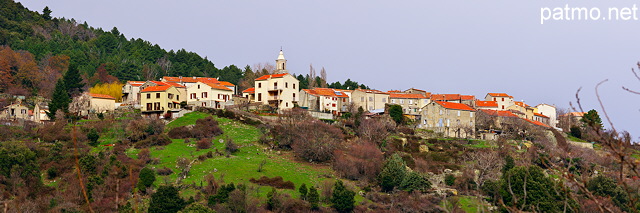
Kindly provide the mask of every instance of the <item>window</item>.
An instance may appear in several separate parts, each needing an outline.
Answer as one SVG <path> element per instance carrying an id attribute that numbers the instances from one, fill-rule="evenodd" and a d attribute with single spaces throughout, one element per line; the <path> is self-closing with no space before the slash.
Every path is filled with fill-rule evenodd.
<path id="1" fill-rule="evenodd" d="M 369 101 L 373 101 L 373 97 L 369 97 Z"/>
<path id="2" fill-rule="evenodd" d="M 207 98 L 208 96 L 207 92 L 202 92 L 201 97 L 203 98 Z"/>
<path id="3" fill-rule="evenodd" d="M 404 104 L 404 100 L 401 99 L 400 102 L 400 104 Z"/>
<path id="4" fill-rule="evenodd" d="M 293 98 L 295 102 L 296 95 L 297 94 L 293 93 Z"/>
<path id="5" fill-rule="evenodd" d="M 496 101 L 496 98 L 494 96 L 493 101 Z"/>
<path id="6" fill-rule="evenodd" d="M 288 107 L 288 103 L 289 102 L 285 103 L 285 106 Z"/>
<path id="7" fill-rule="evenodd" d="M 221 99 L 221 94 L 218 94 L 217 99 Z"/>
<path id="8" fill-rule="evenodd" d="M 156 98 L 160 98 L 160 93 L 156 93 Z"/>
<path id="9" fill-rule="evenodd" d="M 146 94 L 146 99 L 150 99 L 151 98 L 151 94 L 149 93 Z"/>
<path id="10" fill-rule="evenodd" d="M 261 83 L 258 83 L 258 88 L 261 88 Z"/>
<path id="11" fill-rule="evenodd" d="M 502 109 L 505 109 L 504 105 L 502 105 Z"/>
<path id="12" fill-rule="evenodd" d="M 364 102 L 365 98 L 364 100 L 364 97 L 361 97 L 361 102 Z"/>
<path id="13" fill-rule="evenodd" d="M 470 112 L 470 117 L 473 117 L 474 116 L 474 112 Z"/>
<path id="14" fill-rule="evenodd" d="M 196 99 L 197 97 L 196 93 L 191 93 L 190 95 L 190 99 Z"/>
<path id="15" fill-rule="evenodd" d="M 160 103 L 159 102 L 155 102 L 154 105 L 154 110 L 160 110 Z"/>
<path id="16" fill-rule="evenodd" d="M 504 101 L 504 98 L 502 98 L 502 101 Z"/>
<path id="17" fill-rule="evenodd" d="M 395 99 L 391 99 L 391 103 L 396 103 Z"/>
<path id="18" fill-rule="evenodd" d="M 169 93 L 168 92 L 168 97 L 169 99 L 173 99 L 173 94 Z"/>
<path id="19" fill-rule="evenodd" d="M 262 101 L 262 94 L 260 93 L 258 93 L 258 99 L 256 100 L 261 101 Z"/>
<path id="20" fill-rule="evenodd" d="M 296 89 L 296 85 L 294 83 L 293 85 L 293 89 Z"/>
<path id="21" fill-rule="evenodd" d="M 205 107 L 207 106 L 206 103 L 206 102 L 202 102 L 202 106 L 206 106 Z"/>
<path id="22" fill-rule="evenodd" d="M 441 109 L 439 112 L 440 115 L 443 115 L 443 111 Z"/>
<path id="23" fill-rule="evenodd" d="M 288 82 L 285 82 L 285 88 L 288 88 Z"/>
<path id="24" fill-rule="evenodd" d="M 277 82 L 274 82 L 274 89 L 277 89 Z"/>
<path id="25" fill-rule="evenodd" d="M 457 111 L 457 116 L 460 117 L 461 113 L 460 111 Z"/>
<path id="26" fill-rule="evenodd" d="M 168 103 L 168 107 L 167 105 L 168 108 L 172 108 L 172 103 Z"/>
<path id="27" fill-rule="evenodd" d="M 447 123 L 446 126 L 449 127 L 450 125 L 450 119 L 447 119 Z"/>
<path id="28" fill-rule="evenodd" d="M 198 83 L 197 88 L 200 89 L 200 84 L 199 85 Z"/>
<path id="29" fill-rule="evenodd" d="M 153 110 L 152 105 L 152 103 L 147 103 L 146 108 L 147 111 Z"/>
<path id="30" fill-rule="evenodd" d="M 179 95 L 176 95 L 176 100 L 179 100 Z"/>
<path id="31" fill-rule="evenodd" d="M 443 120 L 441 117 L 438 122 L 438 127 L 443 127 Z"/>
<path id="32" fill-rule="evenodd" d="M 336 104 L 334 103 L 333 102 L 332 107 L 336 107 Z"/>
<path id="33" fill-rule="evenodd" d="M 413 104 L 413 100 L 409 100 L 409 104 Z"/>

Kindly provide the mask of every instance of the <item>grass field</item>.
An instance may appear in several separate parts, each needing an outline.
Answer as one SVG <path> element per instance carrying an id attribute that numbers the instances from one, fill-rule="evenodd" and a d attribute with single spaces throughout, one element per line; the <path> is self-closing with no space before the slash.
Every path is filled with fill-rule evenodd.
<path id="1" fill-rule="evenodd" d="M 218 181 L 223 176 L 226 183 L 234 182 L 236 184 L 240 183 L 249 184 L 249 178 L 282 176 L 285 181 L 292 181 L 297 187 L 304 183 L 308 185 L 317 185 L 327 176 L 331 176 L 332 172 L 330 168 L 315 165 L 313 166 L 303 162 L 295 162 L 290 152 L 284 152 L 270 151 L 263 146 L 257 143 L 262 134 L 257 128 L 230 119 L 214 116 L 225 134 L 213 138 L 213 146 L 209 149 L 199 150 L 195 147 L 196 139 L 191 139 L 189 143 L 184 143 L 184 139 L 172 139 L 173 143 L 163 147 L 151 148 L 151 158 L 159 158 L 160 163 L 153 168 L 170 168 L 175 172 L 167 177 L 159 176 L 154 184 L 159 185 L 167 181 L 174 183 L 180 172 L 176 166 L 177 158 L 182 157 L 194 162 L 188 176 L 182 180 L 182 184 L 206 185 L 203 178 L 208 174 L 213 174 Z M 167 124 L 167 129 L 194 124 L 197 119 L 213 116 L 205 113 L 192 112 Z M 228 157 L 225 154 L 201 161 L 197 160 L 198 156 L 203 155 L 210 151 L 214 153 L 225 153 L 225 144 L 219 141 L 225 141 L 231 139 L 239 146 L 239 150 Z M 191 196 L 196 191 L 184 189 L 183 196 Z M 262 161 L 266 162 L 261 173 L 258 168 Z M 128 153 L 134 155 L 138 151 L 129 149 Z M 260 194 L 265 195 L 268 189 L 263 189 Z M 290 194 L 293 190 L 284 190 Z"/>

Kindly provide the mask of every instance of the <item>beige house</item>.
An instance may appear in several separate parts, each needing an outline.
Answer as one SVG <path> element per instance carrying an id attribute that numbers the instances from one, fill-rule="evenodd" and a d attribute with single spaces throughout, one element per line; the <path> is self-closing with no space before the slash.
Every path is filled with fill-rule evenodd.
<path id="1" fill-rule="evenodd" d="M 421 109 L 425 106 L 430 102 L 430 98 L 424 94 L 418 93 L 409 94 L 401 93 L 389 93 L 390 104 L 400 105 L 402 108 L 405 115 L 412 119 L 416 119 L 419 117 Z"/>
<path id="2" fill-rule="evenodd" d="M 446 137 L 469 138 L 475 138 L 475 110 L 468 105 L 454 102 L 434 101 L 425 106 L 422 110 L 421 115 L 421 121 L 418 128 L 428 129 L 436 132 L 443 133 Z"/>
<path id="3" fill-rule="evenodd" d="M 180 92 L 173 86 L 151 86 L 141 90 L 141 110 L 143 115 L 159 117 L 167 112 L 179 111 L 181 107 L 180 105 L 180 101 L 182 97 L 180 97 Z"/>
<path id="4" fill-rule="evenodd" d="M 122 98 L 122 103 L 128 105 L 139 105 L 140 103 L 140 86 L 141 86 L 146 82 L 142 81 L 127 81 L 127 82 L 122 88 L 123 97 Z"/>
<path id="5" fill-rule="evenodd" d="M 152 81 L 151 81 L 148 81 L 139 87 L 141 91 L 148 87 L 157 86 L 172 86 L 176 88 L 174 89 L 177 89 L 179 93 L 177 97 L 179 97 L 179 102 L 187 101 L 187 87 L 181 84 L 173 82 Z M 190 85 L 194 85 L 192 84 L 187 84 Z"/>
<path id="6" fill-rule="evenodd" d="M 377 90 L 355 89 L 351 94 L 351 100 L 353 104 L 357 107 L 362 107 L 366 111 L 372 111 L 376 110 L 377 111 L 384 110 L 386 104 L 389 103 L 389 93 L 384 92 Z"/>
<path id="7" fill-rule="evenodd" d="M 7 106 L 4 108 L 0 114 L 0 118 L 5 119 L 20 119 L 27 120 L 30 118 L 29 114 L 29 110 L 27 106 L 22 104 L 20 101 L 19 103 L 15 103 Z"/>
<path id="8" fill-rule="evenodd" d="M 224 105 L 224 103 L 231 100 L 233 94 L 233 90 L 227 87 L 220 84 L 212 83 L 208 83 L 198 82 L 187 88 L 188 97 L 187 102 L 188 105 L 204 107 L 222 109 Z"/>
<path id="9" fill-rule="evenodd" d="M 253 87 L 251 88 L 249 88 L 242 91 L 242 97 L 247 98 L 250 102 L 254 102 L 255 100 L 255 88 Z"/>
<path id="10" fill-rule="evenodd" d="M 534 113 L 532 121 L 537 121 L 549 126 L 551 126 L 550 117 L 547 116 L 539 113 Z"/>
<path id="11" fill-rule="evenodd" d="M 471 95 L 451 94 L 431 94 L 430 98 L 432 102 L 433 101 L 441 101 L 457 103 L 462 103 L 473 107 L 475 103 L 475 96 Z"/>
<path id="12" fill-rule="evenodd" d="M 512 102 L 515 103 L 512 105 L 507 107 L 506 110 L 512 111 L 518 111 L 513 113 L 518 114 L 521 118 L 526 119 L 532 120 L 533 118 L 535 109 L 528 105 L 523 102 L 517 101 Z"/>
<path id="13" fill-rule="evenodd" d="M 424 95 L 428 97 L 430 97 L 431 93 L 429 92 L 424 91 L 426 90 L 422 90 L 414 88 L 409 88 L 411 89 L 408 89 L 401 93 L 410 94 L 420 94 Z"/>
<path id="14" fill-rule="evenodd" d="M 478 109 L 499 110 L 498 109 L 498 103 L 495 101 L 486 101 L 476 100 L 475 103 L 475 108 Z"/>
<path id="15" fill-rule="evenodd" d="M 90 112 L 97 113 L 102 113 L 115 110 L 115 98 L 111 96 L 102 94 L 86 93 L 89 97 Z"/>
<path id="16" fill-rule="evenodd" d="M 546 104 L 540 104 L 535 107 L 536 111 L 536 113 L 549 117 L 549 121 L 548 125 L 553 127 L 557 127 L 558 125 L 557 114 L 556 107 L 552 105 Z"/>
<path id="17" fill-rule="evenodd" d="M 265 75 L 255 79 L 254 85 L 255 95 L 255 101 L 270 106 L 279 110 L 293 108 L 298 103 L 299 97 L 299 82 L 293 75 L 289 74 L 286 68 L 286 61 L 282 49 L 276 61 L 276 72 L 279 74 L 273 74 Z"/>
<path id="18" fill-rule="evenodd" d="M 308 108 L 309 111 L 330 112 L 336 115 L 340 114 L 342 112 L 346 112 L 349 102 L 349 96 L 345 93 L 339 90 L 328 88 L 315 88 L 313 89 L 303 89 L 300 93 L 300 97 L 299 106 Z"/>
<path id="19" fill-rule="evenodd" d="M 498 110 L 507 110 L 508 107 L 513 105 L 515 104 L 513 98 L 513 96 L 510 96 L 505 93 L 488 93 L 485 97 L 485 101 L 495 101 L 498 105 Z"/>

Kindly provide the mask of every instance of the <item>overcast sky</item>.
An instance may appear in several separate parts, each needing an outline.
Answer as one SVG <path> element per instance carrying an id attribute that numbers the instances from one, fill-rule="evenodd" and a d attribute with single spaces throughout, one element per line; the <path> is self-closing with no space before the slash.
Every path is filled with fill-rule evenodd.
<path id="1" fill-rule="evenodd" d="M 263 62 L 273 63 L 282 45 L 290 72 L 307 74 L 311 63 L 318 71 L 323 66 L 327 71 L 329 81 L 343 81 L 348 78 L 381 90 L 417 88 L 436 93 L 458 93 L 475 95 L 482 100 L 487 92 L 505 92 L 530 105 L 546 103 L 567 109 L 574 100 L 576 91 L 582 86 L 581 99 L 584 108 L 602 111 L 595 97 L 595 87 L 598 82 L 609 79 L 601 88 L 601 98 L 617 130 L 629 130 L 637 141 L 640 134 L 640 96 L 621 90 L 622 85 L 640 91 L 640 83 L 630 71 L 640 59 L 640 20 L 620 21 L 549 21 L 541 25 L 541 7 L 599 7 L 604 15 L 609 7 L 632 7 L 635 1 L 560 1 L 542 0 L 508 1 L 493 0 L 483 1 L 460 0 L 444 1 L 337 1 L 330 0 L 250 1 L 243 0 L 225 1 L 171 1 L 143 0 L 75 1 L 67 0 L 41 1 L 21 1 L 28 9 L 40 11 L 47 5 L 53 11 L 52 16 L 69 18 L 108 30 L 116 26 L 127 38 L 142 38 L 167 49 L 185 49 L 208 57 L 219 68 L 232 64 L 242 67 Z"/>

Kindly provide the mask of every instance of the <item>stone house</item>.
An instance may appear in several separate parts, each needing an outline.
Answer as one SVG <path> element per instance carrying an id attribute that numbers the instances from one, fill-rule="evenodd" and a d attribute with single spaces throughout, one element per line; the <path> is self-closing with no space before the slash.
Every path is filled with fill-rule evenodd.
<path id="1" fill-rule="evenodd" d="M 373 111 L 377 110 L 380 111 L 384 111 L 385 106 L 389 101 L 389 95 L 391 94 L 377 90 L 355 89 L 351 94 L 351 100 L 353 104 L 354 104 L 356 108 L 361 107 L 366 111 Z"/>
<path id="2" fill-rule="evenodd" d="M 423 94 L 417 93 L 412 94 L 398 93 L 389 93 L 390 104 L 400 105 L 403 110 L 403 114 L 411 119 L 419 119 L 421 109 L 425 106 L 430 102 L 430 98 Z"/>
<path id="3" fill-rule="evenodd" d="M 334 89 L 330 88 L 315 88 L 313 89 L 303 89 L 300 93 L 300 97 L 299 106 L 309 108 L 307 109 L 311 111 L 324 112 L 329 112 L 335 115 L 338 115 L 342 112 L 346 112 L 349 102 L 349 96 L 345 93 L 339 90 Z"/>
<path id="4" fill-rule="evenodd" d="M 469 138 L 475 138 L 475 116 L 476 110 L 465 104 L 452 102 L 438 101 L 433 101 L 424 107 L 423 106 L 421 113 L 421 121 L 418 128 L 432 130 L 435 132 L 441 133 L 446 137 Z"/>

